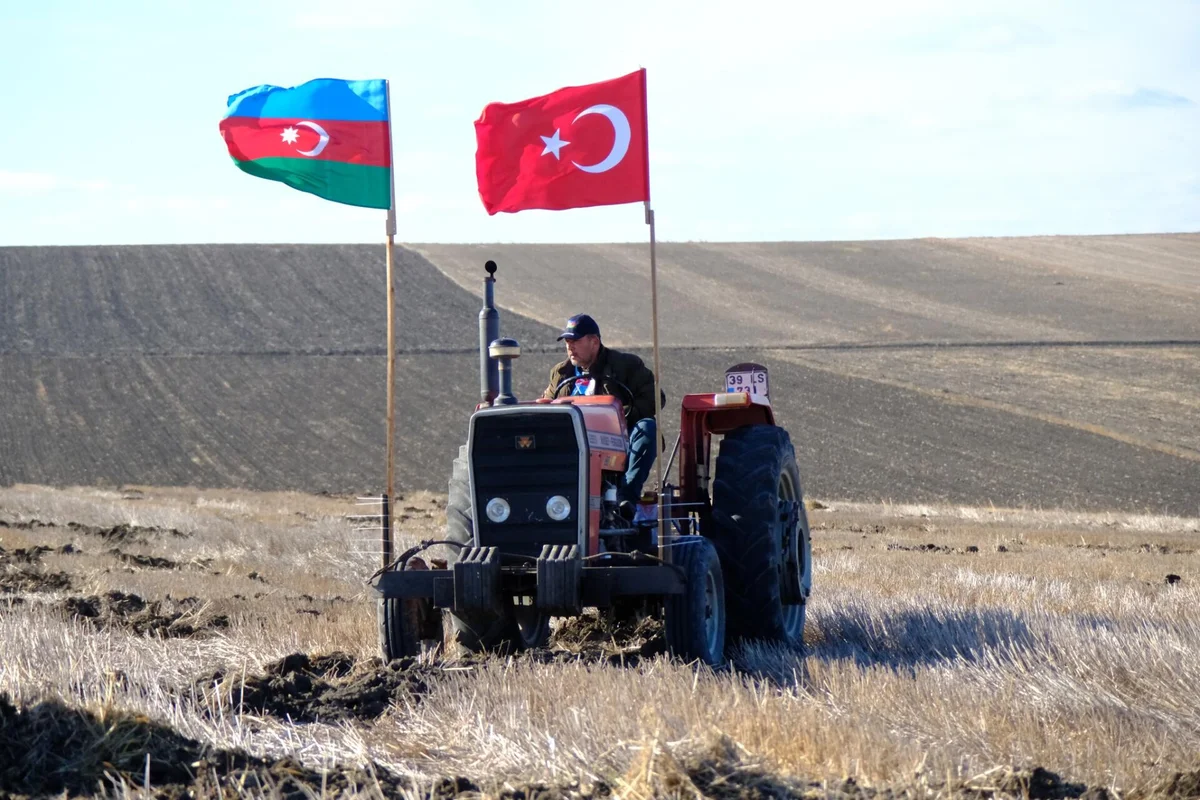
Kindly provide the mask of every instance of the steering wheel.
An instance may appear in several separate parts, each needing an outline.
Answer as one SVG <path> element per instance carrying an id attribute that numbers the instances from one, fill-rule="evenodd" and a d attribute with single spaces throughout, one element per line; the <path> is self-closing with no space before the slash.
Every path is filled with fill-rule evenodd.
<path id="1" fill-rule="evenodd" d="M 622 401 L 624 408 L 624 414 L 627 419 L 633 407 L 634 400 L 634 396 L 631 390 L 621 382 L 611 378 L 607 378 L 608 383 L 614 384 L 622 390 L 628 398 L 628 403 Z M 564 386 L 586 376 L 585 375 L 576 376 L 569 376 L 558 383 L 554 389 L 553 394 L 557 395 L 559 390 Z M 603 389 L 604 381 L 598 381 Z"/>

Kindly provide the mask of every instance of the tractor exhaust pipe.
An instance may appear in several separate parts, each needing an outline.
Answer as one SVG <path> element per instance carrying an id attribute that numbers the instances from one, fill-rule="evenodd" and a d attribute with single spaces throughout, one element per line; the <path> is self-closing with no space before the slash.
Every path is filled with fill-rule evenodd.
<path id="1" fill-rule="evenodd" d="M 498 268 L 494 261 L 488 260 L 484 265 L 488 275 L 483 282 L 484 305 L 479 315 L 480 388 L 482 404 L 492 405 L 499 394 L 499 371 L 497 362 L 489 356 L 489 344 L 499 338 L 499 315 L 494 303 L 494 275 Z"/>

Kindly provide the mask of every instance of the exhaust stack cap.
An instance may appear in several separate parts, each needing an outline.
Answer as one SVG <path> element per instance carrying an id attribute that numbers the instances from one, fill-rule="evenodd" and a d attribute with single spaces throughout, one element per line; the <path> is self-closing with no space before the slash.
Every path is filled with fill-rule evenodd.
<path id="1" fill-rule="evenodd" d="M 489 346 L 489 356 L 502 362 L 520 357 L 521 353 L 520 345 L 516 340 L 509 338 L 502 338 L 493 341 Z"/>
<path id="2" fill-rule="evenodd" d="M 495 405 L 510 405 L 518 402 L 513 392 L 512 367 L 512 361 L 520 356 L 520 346 L 516 340 L 509 338 L 501 338 L 491 341 L 488 350 L 489 356 L 498 363 L 499 373 L 499 393 L 495 400 Z"/>

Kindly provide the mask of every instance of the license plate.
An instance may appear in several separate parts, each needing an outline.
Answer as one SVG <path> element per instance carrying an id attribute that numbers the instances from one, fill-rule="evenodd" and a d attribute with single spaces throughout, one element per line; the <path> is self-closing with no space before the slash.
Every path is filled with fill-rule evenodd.
<path id="1" fill-rule="evenodd" d="M 769 389 L 768 374 L 766 370 L 752 370 L 748 371 L 735 371 L 726 373 L 726 392 L 746 392 L 753 396 L 769 397 Z"/>

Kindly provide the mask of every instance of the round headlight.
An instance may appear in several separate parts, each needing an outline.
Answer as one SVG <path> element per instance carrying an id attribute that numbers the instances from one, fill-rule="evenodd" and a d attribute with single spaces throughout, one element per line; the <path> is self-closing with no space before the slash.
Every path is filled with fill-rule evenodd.
<path id="1" fill-rule="evenodd" d="M 501 523 L 507 520 L 511 512 L 510 504 L 504 499 L 499 497 L 489 500 L 486 506 L 486 514 L 489 520 L 495 523 Z"/>
<path id="2" fill-rule="evenodd" d="M 570 502 L 564 496 L 554 496 L 547 502 L 546 509 L 548 515 L 555 521 L 563 521 L 569 517 L 571 510 Z"/>

